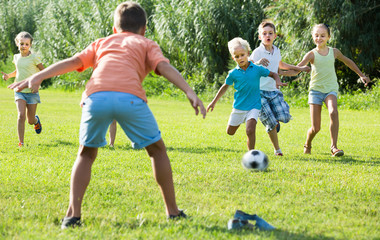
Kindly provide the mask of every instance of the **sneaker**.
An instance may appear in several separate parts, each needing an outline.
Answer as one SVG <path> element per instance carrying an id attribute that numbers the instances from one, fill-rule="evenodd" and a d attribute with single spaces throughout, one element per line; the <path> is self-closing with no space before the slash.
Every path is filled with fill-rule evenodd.
<path id="1" fill-rule="evenodd" d="M 277 156 L 283 156 L 283 153 L 281 152 L 277 153 L 274 154 Z"/>
<path id="2" fill-rule="evenodd" d="M 168 219 L 172 219 L 174 220 L 183 218 L 187 218 L 187 215 L 182 211 L 184 210 L 180 210 L 178 215 L 171 215 L 167 216 Z"/>
<path id="3" fill-rule="evenodd" d="M 244 211 L 237 210 L 234 216 L 235 219 L 246 220 L 252 220 L 256 221 L 255 226 L 256 228 L 260 230 L 267 231 L 273 230 L 276 228 L 265 221 L 265 220 L 257 216 L 256 214 L 252 215 L 242 212 Z"/>
<path id="4" fill-rule="evenodd" d="M 255 226 L 247 221 L 249 220 L 243 220 L 236 218 L 232 219 L 230 219 L 228 223 L 228 230 L 245 229 L 253 229 L 254 227 Z"/>
<path id="5" fill-rule="evenodd" d="M 80 217 L 65 217 L 62 219 L 61 228 L 62 229 L 66 229 L 70 227 L 72 227 L 72 228 L 81 226 L 81 224 Z"/>
<path id="6" fill-rule="evenodd" d="M 37 134 L 40 134 L 42 130 L 42 126 L 39 118 L 37 115 L 35 117 L 37 118 L 37 122 L 38 123 L 34 124 L 34 128 Z"/>
<path id="7" fill-rule="evenodd" d="M 24 145 L 24 143 L 19 142 L 18 145 L 18 147 L 23 147 Z"/>
<path id="8" fill-rule="evenodd" d="M 276 127 L 277 134 L 280 130 L 280 123 L 281 122 L 277 121 L 278 123 Z"/>

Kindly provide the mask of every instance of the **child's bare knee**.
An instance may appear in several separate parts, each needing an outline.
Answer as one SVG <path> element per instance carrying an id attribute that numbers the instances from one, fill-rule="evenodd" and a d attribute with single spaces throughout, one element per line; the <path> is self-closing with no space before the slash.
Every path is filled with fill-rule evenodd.
<path id="1" fill-rule="evenodd" d="M 321 128 L 319 127 L 312 127 L 311 129 L 313 133 L 318 133 L 319 132 Z"/>

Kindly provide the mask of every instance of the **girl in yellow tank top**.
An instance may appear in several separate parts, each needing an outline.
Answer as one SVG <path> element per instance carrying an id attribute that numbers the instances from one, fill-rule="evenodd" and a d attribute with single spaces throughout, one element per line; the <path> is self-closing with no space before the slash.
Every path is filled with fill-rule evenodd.
<path id="1" fill-rule="evenodd" d="M 339 60 L 359 75 L 366 87 L 370 80 L 370 79 L 362 73 L 354 62 L 342 54 L 338 49 L 328 47 L 327 43 L 330 38 L 330 29 L 328 25 L 324 24 L 318 24 L 313 27 L 312 35 L 316 48 L 308 52 L 297 66 L 304 66 L 310 63 L 312 68 L 311 73 L 311 79 L 309 89 L 309 102 L 312 126 L 307 130 L 307 138 L 304 147 L 304 154 L 311 154 L 311 145 L 312 141 L 321 128 L 321 113 L 323 101 L 325 103 L 329 111 L 330 123 L 330 136 L 331 144 L 330 148 L 332 156 L 343 156 L 344 154 L 343 150 L 338 149 L 337 144 L 339 128 L 339 120 L 337 106 L 337 102 L 338 84 L 334 65 L 335 59 Z"/>

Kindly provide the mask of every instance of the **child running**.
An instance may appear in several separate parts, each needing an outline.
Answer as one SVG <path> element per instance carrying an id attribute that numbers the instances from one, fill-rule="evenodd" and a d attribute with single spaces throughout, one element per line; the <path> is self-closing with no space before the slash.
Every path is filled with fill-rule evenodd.
<path id="1" fill-rule="evenodd" d="M 276 86 L 276 83 L 272 77 L 261 77 L 260 82 L 260 87 L 261 103 L 262 107 L 259 114 L 259 118 L 265 127 L 274 148 L 274 154 L 278 156 L 283 156 L 283 153 L 280 147 L 278 137 L 278 133 L 280 129 L 280 122 L 286 123 L 290 121 L 292 117 L 289 111 L 289 106 L 284 99 L 283 94 Z M 282 62 L 280 50 L 273 43 L 277 36 L 274 24 L 265 20 L 259 26 L 258 33 L 259 31 L 259 38 L 261 41 L 261 45 L 254 50 L 249 59 L 255 63 L 263 66 L 273 72 L 286 76 L 295 76 L 301 71 L 308 71 L 311 69 L 307 66 L 299 67 Z M 289 71 L 282 71 L 284 70 L 291 70 Z"/>
<path id="2" fill-rule="evenodd" d="M 16 36 L 15 41 L 20 53 L 14 55 L 13 62 L 17 68 L 14 72 L 7 74 L 2 71 L 3 78 L 6 82 L 10 78 L 15 77 L 15 82 L 19 82 L 36 73 L 44 69 L 44 67 L 39 56 L 31 52 L 31 49 L 33 38 L 31 34 L 27 32 L 21 32 Z M 35 133 L 40 134 L 42 130 L 42 126 L 39 118 L 36 114 L 37 107 L 37 103 L 41 103 L 38 88 L 33 91 L 29 88 L 25 88 L 20 92 L 15 92 L 15 101 L 18 113 L 17 125 L 18 137 L 19 142 L 18 146 L 23 148 L 24 144 L 25 124 L 26 118 L 30 125 L 34 125 Z"/>
<path id="3" fill-rule="evenodd" d="M 116 120 L 129 138 L 136 149 L 145 148 L 151 160 L 155 178 L 160 188 L 166 208 L 166 212 L 168 219 L 186 217 L 186 214 L 177 208 L 170 161 L 156 121 L 147 104 L 146 94 L 142 87 L 142 83 L 146 75 L 153 70 L 166 78 L 184 92 L 195 110 L 196 116 L 200 111 L 204 118 L 207 113 L 202 102 L 180 74 L 163 55 L 161 50 L 157 43 L 144 37 L 147 19 L 145 10 L 137 3 L 129 1 L 118 5 L 114 13 L 114 21 L 113 34 L 107 37 L 96 40 L 81 52 L 69 58 L 54 64 L 23 82 L 10 85 L 12 89 L 21 90 L 29 85 L 32 90 L 36 90 L 44 79 L 63 74 L 74 70 L 81 71 L 93 66 L 93 73 L 86 86 L 82 99 L 82 116 L 80 128 L 80 145 L 76 161 L 74 165 L 71 178 L 70 203 L 65 217 L 62 222 L 61 229 L 80 225 L 82 200 L 91 177 L 91 168 L 97 156 L 98 148 L 107 144 L 105 137 L 108 128 L 112 121 Z"/>
<path id="4" fill-rule="evenodd" d="M 236 68 L 230 70 L 224 84 L 223 84 L 214 98 L 207 108 L 207 111 L 213 110 L 217 102 L 226 92 L 230 85 L 233 85 L 235 90 L 234 97 L 233 109 L 228 122 L 227 130 L 227 134 L 234 135 L 241 124 L 245 122 L 246 124 L 247 146 L 249 150 L 254 149 L 255 145 L 255 136 L 257 120 L 261 108 L 260 87 L 260 78 L 269 76 L 275 79 L 277 86 L 286 86 L 286 83 L 282 83 L 277 73 L 270 71 L 262 66 L 258 66 L 247 60 L 251 50 L 248 42 L 241 38 L 235 38 L 228 42 L 229 51 L 233 59 L 237 64 Z"/>
<path id="5" fill-rule="evenodd" d="M 370 81 L 370 79 L 364 75 L 353 61 L 342 54 L 338 49 L 326 46 L 330 38 L 330 29 L 328 25 L 324 24 L 316 24 L 312 30 L 312 37 L 315 44 L 316 48 L 308 52 L 297 66 L 304 66 L 310 63 L 311 65 L 311 78 L 309 88 L 309 95 L 308 102 L 310 107 L 311 123 L 311 127 L 307 132 L 306 142 L 304 145 L 304 154 L 311 154 L 312 141 L 321 128 L 321 111 L 323 103 L 324 102 L 328 108 L 330 120 L 330 134 L 331 144 L 330 148 L 332 156 L 344 156 L 344 151 L 338 148 L 337 144 L 339 128 L 339 121 L 337 105 L 338 85 L 337 78 L 334 65 L 335 59 L 338 59 L 356 73 L 358 74 L 361 80 L 366 86 Z"/>

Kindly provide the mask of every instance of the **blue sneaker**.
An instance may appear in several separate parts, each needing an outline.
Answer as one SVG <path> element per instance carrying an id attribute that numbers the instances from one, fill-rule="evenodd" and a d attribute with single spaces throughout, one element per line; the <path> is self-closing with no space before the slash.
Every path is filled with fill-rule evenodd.
<path id="1" fill-rule="evenodd" d="M 235 218 L 234 219 L 230 219 L 228 223 L 228 230 L 232 230 L 245 229 L 253 229 L 254 227 L 255 226 L 251 224 L 247 221 L 249 220 L 243 220 Z"/>
<path id="2" fill-rule="evenodd" d="M 40 134 L 42 130 L 42 126 L 39 118 L 38 115 L 35 116 L 37 120 L 37 123 L 35 124 L 34 125 L 35 132 L 38 134 Z"/>
<path id="3" fill-rule="evenodd" d="M 276 127 L 277 134 L 280 130 L 280 123 L 279 121 Z"/>
<path id="4" fill-rule="evenodd" d="M 235 219 L 246 220 L 252 220 L 256 221 L 255 226 L 256 228 L 260 230 L 267 231 L 273 230 L 276 228 L 265 221 L 265 220 L 257 216 L 256 214 L 252 215 L 242 212 L 244 211 L 237 210 L 234 216 Z"/>

